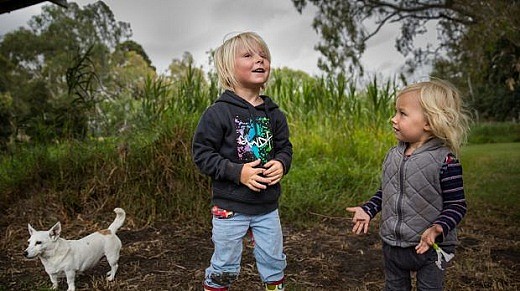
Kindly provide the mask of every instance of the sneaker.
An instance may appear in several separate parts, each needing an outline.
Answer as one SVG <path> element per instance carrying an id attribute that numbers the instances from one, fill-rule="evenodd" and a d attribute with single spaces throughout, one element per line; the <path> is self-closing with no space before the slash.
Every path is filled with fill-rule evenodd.
<path id="1" fill-rule="evenodd" d="M 265 284 L 265 290 L 268 291 L 284 291 L 284 284 L 282 283 L 278 283 L 280 284 Z"/>

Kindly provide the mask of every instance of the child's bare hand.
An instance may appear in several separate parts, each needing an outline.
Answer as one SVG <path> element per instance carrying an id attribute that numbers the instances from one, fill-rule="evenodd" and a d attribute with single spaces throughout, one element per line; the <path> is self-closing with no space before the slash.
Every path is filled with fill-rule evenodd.
<path id="1" fill-rule="evenodd" d="M 271 180 L 262 176 L 265 170 L 266 169 L 260 168 L 254 168 L 260 165 L 260 160 L 256 160 L 249 163 L 244 164 L 242 169 L 240 178 L 240 182 L 246 186 L 250 189 L 257 192 L 262 191 L 260 190 L 265 189 L 268 187 L 266 186 Z"/>
<path id="2" fill-rule="evenodd" d="M 354 213 L 354 215 L 352 219 L 353 224 L 352 232 L 356 234 L 360 234 L 362 232 L 366 234 L 368 231 L 368 229 L 370 221 L 370 216 L 360 207 L 347 207 L 346 210 Z"/>
<path id="3" fill-rule="evenodd" d="M 272 160 L 267 162 L 264 166 L 265 170 L 264 172 L 264 176 L 269 179 L 270 179 L 269 185 L 273 185 L 279 182 L 282 178 L 284 173 L 283 170 L 283 166 L 281 162 L 276 160 Z"/>
<path id="4" fill-rule="evenodd" d="M 440 225 L 434 224 L 433 226 L 425 230 L 423 234 L 421 235 L 421 239 L 418 245 L 415 247 L 417 254 L 422 254 L 426 252 L 435 242 L 436 237 L 442 233 L 443 231 L 442 227 Z"/>

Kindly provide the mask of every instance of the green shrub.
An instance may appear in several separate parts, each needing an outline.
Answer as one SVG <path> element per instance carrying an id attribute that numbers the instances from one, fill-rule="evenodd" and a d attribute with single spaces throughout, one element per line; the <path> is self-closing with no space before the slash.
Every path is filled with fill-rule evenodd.
<path id="1" fill-rule="evenodd" d="M 472 125 L 470 134 L 468 138 L 468 143 L 471 144 L 498 143 L 520 142 L 520 123 L 515 123 L 509 122 L 499 123 L 493 122 L 495 123 L 477 123 Z"/>

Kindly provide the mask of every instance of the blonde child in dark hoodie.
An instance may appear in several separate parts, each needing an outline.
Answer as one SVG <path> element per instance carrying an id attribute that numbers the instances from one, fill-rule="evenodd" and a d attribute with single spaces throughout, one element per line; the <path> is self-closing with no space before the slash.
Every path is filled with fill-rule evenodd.
<path id="1" fill-rule="evenodd" d="M 227 290 L 239 275 L 243 243 L 242 239 L 249 230 L 253 234 L 255 243 L 254 252 L 258 270 L 267 290 L 283 290 L 284 272 L 286 265 L 286 257 L 283 251 L 283 237 L 278 210 L 278 201 L 281 194 L 280 180 L 290 169 L 292 157 L 292 146 L 289 140 L 289 131 L 286 117 L 274 102 L 268 97 L 260 94 L 269 78 L 271 57 L 268 47 L 261 37 L 251 32 L 244 32 L 227 40 L 215 51 L 215 63 L 220 85 L 225 90 L 215 103 L 206 109 L 199 122 L 193 140 L 193 159 L 198 168 L 212 179 L 212 239 L 215 247 L 210 266 L 205 271 L 204 290 L 222 291 Z"/>

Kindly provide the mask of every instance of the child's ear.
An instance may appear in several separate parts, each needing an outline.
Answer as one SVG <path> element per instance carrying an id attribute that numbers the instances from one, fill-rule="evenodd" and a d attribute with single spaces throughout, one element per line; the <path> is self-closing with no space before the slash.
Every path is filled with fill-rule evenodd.
<path id="1" fill-rule="evenodd" d="M 428 121 L 426 121 L 423 127 L 423 130 L 426 132 L 431 132 L 432 130 L 430 125 Z"/>

